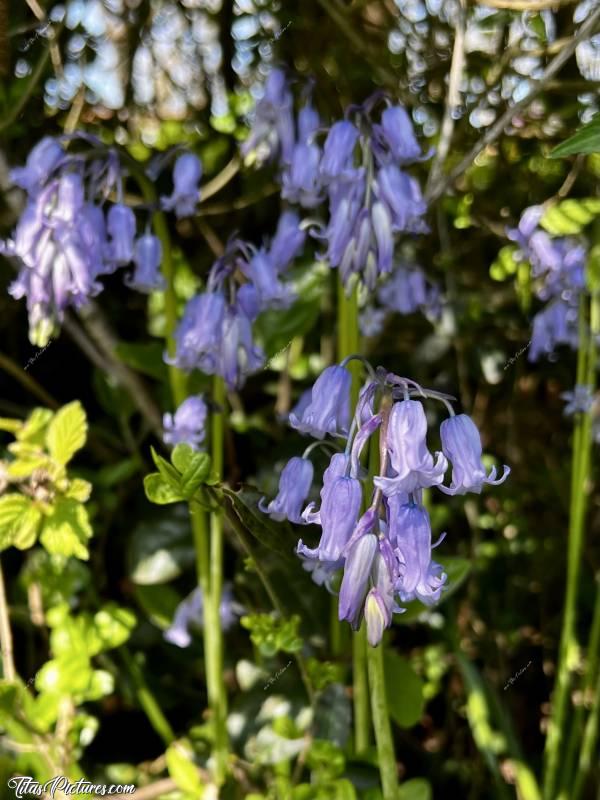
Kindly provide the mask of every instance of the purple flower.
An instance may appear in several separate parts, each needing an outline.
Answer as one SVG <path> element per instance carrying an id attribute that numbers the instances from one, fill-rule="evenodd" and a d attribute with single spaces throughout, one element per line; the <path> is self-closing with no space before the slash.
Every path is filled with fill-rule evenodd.
<path id="1" fill-rule="evenodd" d="M 196 450 L 205 437 L 205 428 L 207 412 L 207 407 L 201 396 L 192 396 L 184 400 L 173 415 L 166 412 L 163 417 L 163 426 L 164 430 L 163 439 L 165 443 L 175 445 L 181 443 L 187 444 Z"/>
<path id="2" fill-rule="evenodd" d="M 587 413 L 592 407 L 594 402 L 594 398 L 590 385 L 585 385 L 577 384 L 571 392 L 571 390 L 561 393 L 560 397 L 567 403 L 563 411 L 564 416 L 571 416 L 577 413 Z"/>
<path id="3" fill-rule="evenodd" d="M 431 605 L 439 600 L 446 577 L 441 566 L 431 560 L 431 527 L 428 512 L 421 506 L 410 502 L 397 508 L 394 503 L 389 503 L 390 512 L 389 519 L 390 537 L 394 545 L 399 564 L 399 576 L 396 582 L 396 589 L 403 603 L 416 599 L 427 605 Z"/>
<path id="4" fill-rule="evenodd" d="M 268 161 L 280 156 L 282 163 L 289 163 L 294 142 L 293 99 L 285 75 L 281 69 L 272 69 L 268 76 L 262 98 L 257 102 L 249 136 L 241 147 L 242 156 L 246 159 L 252 158 L 259 166 Z"/>
<path id="5" fill-rule="evenodd" d="M 58 165 L 65 155 L 64 150 L 57 140 L 51 137 L 44 137 L 31 150 L 24 167 L 18 167 L 11 170 L 10 177 L 13 183 L 26 190 L 29 194 L 33 194 L 42 187 L 52 172 Z"/>
<path id="6" fill-rule="evenodd" d="M 388 148 L 394 160 L 401 164 L 405 164 L 419 160 L 423 154 L 416 138 L 410 117 L 404 108 L 400 106 L 391 106 L 384 111 L 381 118 L 381 126 L 377 128 L 383 142 Z"/>
<path id="7" fill-rule="evenodd" d="M 321 159 L 321 149 L 314 141 L 314 136 L 319 128 L 320 122 L 318 114 L 309 103 L 301 109 L 298 116 L 298 138 L 291 152 L 289 163 L 284 165 L 281 177 L 283 198 L 299 204 L 305 208 L 312 208 L 318 205 L 322 200 L 319 167 Z"/>
<path id="8" fill-rule="evenodd" d="M 325 369 L 315 382 L 311 395 L 311 401 L 299 418 L 292 412 L 289 418 L 290 425 L 302 433 L 309 434 L 316 438 L 321 439 L 328 433 L 333 436 L 347 436 L 350 420 L 350 400 L 351 374 L 346 368 L 339 365 L 334 365 Z"/>
<path id="9" fill-rule="evenodd" d="M 194 627 L 202 628 L 204 624 L 204 615 L 202 590 L 198 586 L 178 605 L 172 622 L 168 629 L 163 634 L 166 641 L 179 647 L 184 648 L 189 646 L 192 640 L 190 629 Z M 225 584 L 221 596 L 219 612 L 221 626 L 224 631 L 229 630 L 237 621 L 240 616 L 245 613 L 245 608 L 234 599 L 231 584 Z"/>
<path id="10" fill-rule="evenodd" d="M 382 541 L 379 545 L 379 549 L 374 558 L 371 575 L 373 586 L 367 595 L 364 608 L 364 612 L 367 634 L 367 639 L 370 645 L 374 647 L 378 645 L 383 637 L 383 633 L 392 623 L 394 610 L 401 611 L 396 605 L 394 600 L 395 592 L 394 584 L 397 570 L 397 564 L 387 540 L 382 540 L 388 552 L 385 556 L 382 552 Z M 392 568 L 390 562 L 394 563 Z"/>
<path id="11" fill-rule="evenodd" d="M 388 164 L 380 169 L 377 174 L 374 189 L 376 196 L 386 204 L 391 214 L 393 231 L 398 232 L 422 233 L 428 230 L 426 223 L 422 219 L 427 209 L 419 184 L 413 177 L 402 171 L 393 164 Z"/>
<path id="12" fill-rule="evenodd" d="M 448 462 L 442 453 L 436 453 L 437 459 L 435 465 L 433 456 L 428 451 L 426 441 L 427 423 L 422 403 L 414 400 L 404 400 L 394 404 L 390 413 L 385 440 L 385 445 L 389 453 L 390 467 L 386 476 L 379 476 L 374 479 L 374 483 L 388 497 L 400 493 L 411 493 L 418 489 L 441 484 Z"/>
<path id="13" fill-rule="evenodd" d="M 301 515 L 302 509 L 310 490 L 313 477 L 313 464 L 305 458 L 293 457 L 282 470 L 279 481 L 279 490 L 275 499 L 265 506 L 264 497 L 259 501 L 259 507 L 262 512 L 268 514 L 274 520 L 281 521 L 285 519 L 298 524 L 306 524 Z"/>
<path id="14" fill-rule="evenodd" d="M 378 292 L 378 299 L 384 307 L 404 315 L 410 314 L 420 310 L 434 317 L 439 316 L 439 288 L 428 285 L 427 279 L 420 267 L 416 266 L 401 265 L 394 269 L 391 278 L 381 286 Z"/>
<path id="15" fill-rule="evenodd" d="M 170 196 L 162 199 L 162 205 L 165 210 L 174 210 L 176 217 L 180 218 L 193 215 L 200 197 L 200 191 L 199 186 L 202 175 L 202 165 L 198 157 L 191 153 L 184 153 L 178 157 L 175 163 L 173 173 L 173 191 Z"/>
<path id="16" fill-rule="evenodd" d="M 464 494 L 470 491 L 479 494 L 482 489 L 484 483 L 495 485 L 503 483 L 510 473 L 510 468 L 505 465 L 502 477 L 496 480 L 496 467 L 492 468 L 488 477 L 482 462 L 482 447 L 479 431 L 470 417 L 465 414 L 459 414 L 444 420 L 441 425 L 440 431 L 443 452 L 452 464 L 452 481 L 450 487 L 439 486 L 444 493 L 451 495 Z"/>
<path id="17" fill-rule="evenodd" d="M 125 265 L 133 261 L 134 251 L 134 243 L 136 231 L 136 220 L 134 212 L 127 206 L 120 204 L 114 204 L 109 210 L 107 216 L 107 229 L 111 239 L 108 249 L 108 258 L 118 265 Z"/>
<path id="18" fill-rule="evenodd" d="M 225 297 L 221 291 L 203 293 L 191 299 L 186 306 L 182 319 L 178 326 L 175 334 L 176 344 L 176 354 L 174 362 L 177 367 L 186 371 L 190 371 L 195 368 L 199 369 L 208 374 L 215 374 L 222 338 L 222 332 L 226 306 Z"/>
<path id="19" fill-rule="evenodd" d="M 252 328 L 251 321 L 239 306 L 228 306 L 223 324 L 221 345 L 216 370 L 217 374 L 221 375 L 230 389 L 239 388 L 243 385 L 247 376 L 261 369 L 265 362 L 265 355 L 262 349 L 254 343 L 252 336 Z"/>
<path id="20" fill-rule="evenodd" d="M 300 221 L 298 215 L 292 211 L 284 211 L 280 217 L 275 235 L 272 240 L 269 247 L 269 254 L 276 268 L 279 273 L 283 272 L 302 249 L 304 245 L 306 237 L 306 233 L 300 227 Z"/>
<path id="21" fill-rule="evenodd" d="M 160 272 L 162 257 L 162 246 L 159 238 L 147 232 L 136 240 L 133 259 L 135 268 L 132 278 L 128 282 L 129 286 L 138 291 L 147 293 L 163 289 L 165 285 L 164 279 Z"/>
<path id="22" fill-rule="evenodd" d="M 242 270 L 250 280 L 256 290 L 261 309 L 272 308 L 288 308 L 294 300 L 294 295 L 290 286 L 283 283 L 279 280 L 277 268 L 274 261 L 264 248 L 260 248 L 248 262 L 242 264 Z"/>
<path id="23" fill-rule="evenodd" d="M 378 541 L 377 536 L 369 531 L 372 526 L 372 520 L 370 516 L 366 523 L 367 530 L 349 547 L 344 567 L 344 573 L 340 590 L 338 616 L 340 620 L 347 620 L 355 631 L 359 629 L 365 599 L 369 583 L 371 570 L 378 547 Z"/>
<path id="24" fill-rule="evenodd" d="M 372 337 L 377 336 L 382 332 L 387 314 L 385 310 L 368 306 L 361 311 L 359 318 L 359 326 L 362 334 L 367 337 Z"/>
<path id="25" fill-rule="evenodd" d="M 578 314 L 577 308 L 570 305 L 560 300 L 555 300 L 535 315 L 533 322 L 533 327 L 531 343 L 528 354 L 528 360 L 535 363 L 541 355 L 551 356 L 558 345 L 563 344 L 569 345 L 572 349 L 576 349 L 578 340 L 577 318 Z"/>
<path id="26" fill-rule="evenodd" d="M 358 138 L 358 131 L 354 125 L 347 121 L 338 121 L 331 126 L 324 145 L 324 150 L 320 168 L 320 174 L 325 181 L 351 178 L 355 173 L 354 167 L 354 152 Z"/>
<path id="27" fill-rule="evenodd" d="M 324 476 L 324 483 L 321 493 L 321 506 L 318 512 L 312 512 L 312 504 L 304 511 L 303 518 L 308 523 L 317 523 L 322 527 L 322 533 L 318 547 L 313 549 L 307 548 L 300 539 L 297 548 L 297 553 L 311 559 L 317 559 L 322 562 L 338 563 L 356 525 L 362 500 L 362 489 L 359 481 L 355 478 L 337 474 L 341 463 L 340 459 L 334 462 L 332 458 L 332 463 Z"/>

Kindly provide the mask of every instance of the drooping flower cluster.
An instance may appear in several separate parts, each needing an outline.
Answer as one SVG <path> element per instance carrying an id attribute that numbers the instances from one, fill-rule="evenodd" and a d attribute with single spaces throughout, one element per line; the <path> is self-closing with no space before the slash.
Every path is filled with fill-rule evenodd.
<path id="1" fill-rule="evenodd" d="M 61 322 L 67 307 L 80 308 L 103 289 L 99 278 L 134 263 L 134 272 L 124 280 L 131 288 L 145 292 L 163 288 L 160 266 L 162 258 L 161 242 L 148 229 L 149 207 L 143 207 L 147 222 L 145 231 L 138 235 L 136 212 L 123 202 L 123 184 L 126 176 L 117 149 L 104 147 L 100 141 L 83 133 L 61 139 L 45 137 L 33 148 L 24 167 L 13 169 L 11 179 L 27 193 L 27 202 L 11 239 L 0 244 L 0 252 L 17 258 L 22 266 L 17 277 L 8 290 L 14 298 L 26 298 L 31 342 L 43 347 Z M 173 193 L 163 204 L 179 215 L 192 212 L 199 197 L 200 162 L 192 153 L 180 155 L 175 164 Z M 87 151 L 72 153 L 66 147 L 74 138 L 88 146 Z M 117 202 L 108 202 L 109 197 L 115 197 Z"/>
<path id="2" fill-rule="evenodd" d="M 382 332 L 387 315 L 394 312 L 404 315 L 420 312 L 432 321 L 439 318 L 441 311 L 441 293 L 438 286 L 429 281 L 423 270 L 417 265 L 402 263 L 395 267 L 389 279 L 382 283 L 377 292 L 377 298 L 381 307 L 370 304 L 363 309 L 359 321 L 362 333 L 366 336 L 375 336 Z"/>
<path id="3" fill-rule="evenodd" d="M 361 391 L 352 416 L 350 403 L 351 377 L 345 365 L 347 360 L 326 369 L 316 381 L 309 397 L 290 416 L 291 426 L 320 440 L 327 435 L 347 441 L 344 451 L 334 453 L 323 476 L 319 508 L 311 502 L 302 510 L 309 494 L 314 470 L 308 456 L 314 445 L 309 447 L 302 458 L 293 457 L 281 473 L 278 496 L 268 504 L 261 500 L 260 509 L 275 519 L 321 526 L 321 536 L 317 547 L 309 547 L 300 539 L 296 551 L 315 581 L 330 588 L 334 573 L 343 570 L 339 599 L 339 619 L 348 621 L 357 630 L 364 617 L 369 643 L 377 646 L 394 615 L 405 610 L 399 605 L 416 599 L 428 606 L 438 602 L 447 578 L 441 565 L 432 560 L 433 542 L 429 515 L 423 504 L 423 490 L 434 486 L 450 496 L 481 492 L 484 484 L 501 484 L 511 471 L 505 466 L 502 476 L 497 479 L 495 467 L 488 474 L 482 462 L 482 446 L 478 428 L 466 414 L 455 415 L 447 397 L 379 368 L 375 373 L 368 363 L 369 377 Z M 440 426 L 441 450 L 433 455 L 427 447 L 427 422 L 422 399 L 441 399 L 451 414 Z M 379 468 L 373 478 L 374 490 L 368 494 L 365 470 L 361 463 L 366 444 L 379 431 Z M 452 473 L 449 485 L 443 483 L 450 464 Z"/>
<path id="4" fill-rule="evenodd" d="M 372 117 L 382 97 L 378 93 L 361 106 L 349 108 L 345 118 L 326 128 L 310 102 L 305 102 L 295 122 L 293 116 L 293 99 L 283 72 L 276 69 L 270 73 L 262 99 L 258 102 L 250 135 L 242 147 L 243 155 L 255 153 L 259 161 L 261 149 L 279 163 L 283 198 L 312 210 L 326 201 L 328 208 L 328 223 L 310 220 L 311 235 L 325 244 L 324 257 L 332 268 L 338 268 L 343 282 L 349 288 L 356 279 L 373 291 L 379 276 L 392 272 L 394 244 L 397 233 L 422 233 L 428 229 L 424 221 L 426 206 L 417 180 L 405 171 L 405 167 L 424 158 L 408 114 L 402 106 L 386 104 L 377 122 Z"/>
<path id="5" fill-rule="evenodd" d="M 207 406 L 202 396 L 190 396 L 180 404 L 174 414 L 167 413 L 163 414 L 163 439 L 166 444 L 176 445 L 182 443 L 190 445 L 193 449 L 197 449 L 205 439 L 205 429 L 207 413 Z"/>
<path id="6" fill-rule="evenodd" d="M 558 345 L 568 345 L 575 350 L 578 342 L 578 306 L 579 296 L 585 285 L 585 265 L 586 251 L 581 242 L 573 237 L 553 237 L 539 225 L 545 210 L 540 206 L 532 206 L 523 213 L 517 228 L 508 231 L 508 237 L 519 245 L 518 257 L 530 262 L 533 276 L 537 284 L 536 292 L 539 299 L 547 304 L 534 316 L 532 338 L 528 353 L 529 361 L 536 361 L 542 356 L 552 356 Z"/>
<path id="7" fill-rule="evenodd" d="M 204 624 L 204 602 L 202 590 L 197 586 L 176 608 L 172 623 L 164 632 L 164 637 L 166 641 L 181 648 L 187 648 L 193 640 L 191 632 L 194 628 L 201 629 Z M 231 584 L 224 584 L 221 596 L 219 612 L 220 621 L 223 631 L 229 630 L 245 612 L 245 608 L 239 603 L 234 598 Z"/>
<path id="8" fill-rule="evenodd" d="M 281 280 L 282 275 L 304 243 L 305 235 L 301 230 L 297 216 L 292 212 L 284 212 L 280 219 L 276 233 L 269 245 L 258 248 L 237 239 L 231 239 L 223 256 L 214 263 L 209 274 L 205 291 L 192 298 L 188 303 L 176 332 L 176 353 L 172 363 L 187 372 L 197 368 L 206 374 L 218 374 L 224 378 L 229 388 L 241 387 L 248 375 L 262 368 L 265 362 L 264 352 L 253 340 L 252 324 L 263 310 L 275 308 L 286 308 L 295 300 L 290 284 Z"/>

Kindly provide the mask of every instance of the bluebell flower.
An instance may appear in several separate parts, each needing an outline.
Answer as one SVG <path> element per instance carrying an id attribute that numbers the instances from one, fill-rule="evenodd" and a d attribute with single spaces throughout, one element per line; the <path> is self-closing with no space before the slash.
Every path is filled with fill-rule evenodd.
<path id="1" fill-rule="evenodd" d="M 249 135 L 241 147 L 242 156 L 248 161 L 253 159 L 259 166 L 268 161 L 280 158 L 283 163 L 290 163 L 294 141 L 293 100 L 284 71 L 274 68 L 268 74 L 262 98 L 257 102 Z"/>
<path id="2" fill-rule="evenodd" d="M 397 578 L 398 566 L 387 539 L 379 540 L 379 548 L 375 555 L 371 572 L 372 587 L 365 598 L 364 613 L 368 643 L 374 647 L 380 643 L 385 629 L 389 628 L 392 622 L 394 611 L 400 612 L 405 609 L 399 609 L 395 602 L 395 582 Z M 389 553 L 384 554 L 384 549 L 389 549 Z"/>
<path id="3" fill-rule="evenodd" d="M 359 327 L 362 334 L 367 337 L 371 337 L 378 336 L 383 330 L 387 314 L 384 309 L 376 308 L 370 305 L 361 310 L 359 317 Z"/>
<path id="4" fill-rule="evenodd" d="M 259 507 L 262 512 L 267 514 L 273 519 L 280 521 L 285 519 L 298 524 L 306 524 L 301 515 L 302 510 L 308 496 L 311 487 L 313 476 L 313 465 L 309 459 L 297 457 L 292 457 L 282 470 L 279 481 L 279 490 L 277 496 L 266 506 L 264 496 L 259 503 Z"/>
<path id="5" fill-rule="evenodd" d="M 423 218 L 427 207 L 417 180 L 401 170 L 394 164 L 387 164 L 378 170 L 374 187 L 374 193 L 381 201 L 385 203 L 390 212 L 394 232 L 427 233 L 428 227 Z"/>
<path id="6" fill-rule="evenodd" d="M 202 175 L 202 162 L 192 153 L 186 152 L 179 156 L 175 163 L 173 173 L 173 193 L 168 197 L 162 198 L 162 207 L 166 210 L 173 210 L 177 218 L 187 217 L 194 214 L 200 198 L 200 182 Z"/>
<path id="7" fill-rule="evenodd" d="M 65 154 L 64 149 L 56 139 L 48 136 L 43 138 L 32 148 L 24 167 L 13 168 L 10 173 L 11 181 L 32 195 L 43 186 L 55 168 L 59 165 Z"/>
<path id="8" fill-rule="evenodd" d="M 431 317 L 439 317 L 440 309 L 440 293 L 438 288 L 430 284 L 421 268 L 415 265 L 399 264 L 393 271 L 389 279 L 382 284 L 378 291 L 378 298 L 381 304 L 386 308 L 405 315 L 420 311 Z"/>
<path id="9" fill-rule="evenodd" d="M 355 630 L 359 630 L 365 599 L 368 590 L 372 566 L 378 549 L 378 537 L 371 531 L 374 523 L 372 511 L 367 511 L 359 523 L 365 530 L 353 543 L 349 545 L 344 566 L 344 572 L 340 589 L 338 615 L 339 619 L 348 621 Z"/>
<path id="10" fill-rule="evenodd" d="M 223 377 L 228 387 L 232 389 L 241 387 L 249 375 L 263 368 L 266 361 L 264 351 L 253 340 L 252 326 L 250 318 L 246 315 L 238 303 L 227 308 L 223 324 L 222 335 L 219 357 L 217 363 L 216 372 Z"/>
<path id="11" fill-rule="evenodd" d="M 374 126 L 380 138 L 387 146 L 393 159 L 400 164 L 406 164 L 422 159 L 422 150 L 416 138 L 413 126 L 407 111 L 401 106 L 389 106 L 382 114 L 380 126 Z"/>
<path id="12" fill-rule="evenodd" d="M 119 265 L 127 265 L 133 260 L 136 231 L 136 220 L 134 212 L 127 206 L 118 203 L 111 206 L 107 214 L 106 225 L 110 238 L 108 249 L 109 259 Z"/>
<path id="13" fill-rule="evenodd" d="M 359 135 L 357 128 L 351 123 L 345 120 L 334 123 L 331 127 L 325 141 L 323 154 L 320 166 L 320 174 L 323 180 L 327 182 L 354 178 L 356 173 L 354 166 L 354 153 Z"/>
<path id="14" fill-rule="evenodd" d="M 260 309 L 275 308 L 287 308 L 291 305 L 295 298 L 292 288 L 287 284 L 283 283 L 279 278 L 275 262 L 271 256 L 264 248 L 259 248 L 249 260 L 241 265 L 242 270 L 252 283 L 257 294 Z"/>
<path id="15" fill-rule="evenodd" d="M 423 506 L 410 502 L 401 506 L 397 509 L 390 503 L 390 509 L 397 511 L 389 519 L 390 532 L 399 564 L 399 575 L 396 582 L 396 589 L 403 603 L 416 599 L 429 606 L 439 600 L 447 577 L 440 565 L 432 561 L 431 525 L 427 511 Z"/>
<path id="16" fill-rule="evenodd" d="M 328 433 L 333 436 L 347 436 L 350 420 L 350 400 L 351 374 L 346 368 L 339 365 L 334 365 L 325 369 L 317 379 L 312 389 L 311 401 L 303 411 L 302 416 L 298 417 L 292 412 L 289 417 L 290 425 L 302 433 L 309 434 L 316 438 L 322 439 Z"/>
<path id="17" fill-rule="evenodd" d="M 303 248 L 306 237 L 306 232 L 300 228 L 300 219 L 296 213 L 288 210 L 283 212 L 280 216 L 276 232 L 269 246 L 268 251 L 271 258 L 276 268 L 279 273 L 283 272 Z"/>
<path id="18" fill-rule="evenodd" d="M 443 421 L 440 428 L 440 433 L 443 452 L 452 465 L 452 479 L 450 487 L 440 486 L 440 490 L 449 495 L 464 494 L 468 492 L 480 493 L 484 483 L 495 485 L 503 483 L 510 473 L 510 468 L 505 465 L 503 475 L 496 481 L 496 468 L 493 466 L 488 476 L 482 462 L 482 446 L 479 432 L 475 424 L 467 414 L 458 414 Z"/>
<path id="19" fill-rule="evenodd" d="M 175 332 L 176 354 L 173 363 L 181 369 L 189 372 L 196 368 L 208 374 L 214 374 L 217 366 L 222 337 L 222 332 L 226 308 L 225 295 L 219 291 L 201 293 L 188 301 L 181 320 Z"/>
<path id="20" fill-rule="evenodd" d="M 192 640 L 191 629 L 196 628 L 201 629 L 204 624 L 204 606 L 202 590 L 198 586 L 177 606 L 172 623 L 165 631 L 163 635 L 166 641 L 179 647 L 184 648 L 189 646 Z M 223 587 L 219 610 L 220 621 L 222 630 L 229 631 L 247 609 L 234 599 L 231 585 L 227 583 Z"/>
<path id="21" fill-rule="evenodd" d="M 164 439 L 165 443 L 175 445 L 183 442 L 195 449 L 204 441 L 207 411 L 206 404 L 201 396 L 190 396 L 180 404 L 174 415 L 166 412 L 163 417 Z"/>
<path id="22" fill-rule="evenodd" d="M 436 462 L 426 446 L 427 422 L 422 404 L 418 401 L 409 399 L 395 403 L 391 410 L 385 439 L 385 446 L 389 454 L 389 467 L 387 475 L 375 477 L 374 483 L 387 496 L 402 493 L 411 493 L 418 489 L 441 484 L 448 465 L 444 453 L 438 453 Z"/>
<path id="23" fill-rule="evenodd" d="M 574 389 L 561 393 L 560 397 L 567 402 L 563 411 L 563 415 L 570 416 L 579 413 L 586 413 L 592 408 L 594 401 L 594 397 L 590 385 L 585 385 L 577 384 Z"/>
<path id="24" fill-rule="evenodd" d="M 534 316 L 531 342 L 528 352 L 528 360 L 534 362 L 538 360 L 541 355 L 552 356 L 558 345 L 568 345 L 573 349 L 577 349 L 578 335 L 578 312 L 576 307 L 561 300 L 554 300 Z"/>
<path id="25" fill-rule="evenodd" d="M 290 154 L 289 163 L 284 164 L 281 175 L 282 197 L 305 208 L 312 208 L 318 205 L 322 199 L 322 188 L 319 169 L 321 158 L 321 149 L 315 141 L 315 135 L 320 125 L 319 115 L 311 105 L 307 104 L 300 111 L 298 117 L 298 135 Z"/>
<path id="26" fill-rule="evenodd" d="M 146 232 L 135 241 L 134 258 L 135 269 L 133 275 L 127 282 L 130 287 L 138 291 L 147 293 L 164 289 L 165 281 L 160 271 L 162 259 L 162 246 L 159 238 Z"/>

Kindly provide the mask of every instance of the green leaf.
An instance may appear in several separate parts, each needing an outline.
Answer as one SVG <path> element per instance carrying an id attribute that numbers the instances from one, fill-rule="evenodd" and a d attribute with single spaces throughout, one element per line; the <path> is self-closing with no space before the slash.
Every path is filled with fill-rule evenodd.
<path id="1" fill-rule="evenodd" d="M 181 493 L 165 481 L 161 473 L 157 472 L 148 475 L 144 477 L 144 489 L 147 497 L 150 502 L 160 505 L 165 505 L 176 502 L 180 502 L 185 499 Z"/>
<path id="2" fill-rule="evenodd" d="M 134 613 L 128 609 L 119 607 L 114 603 L 108 603 L 99 610 L 94 616 L 93 620 L 101 645 L 99 652 L 117 647 L 123 644 L 129 637 L 137 622 Z"/>
<path id="3" fill-rule="evenodd" d="M 392 651 L 386 650 L 384 656 L 386 695 L 389 710 L 392 718 L 400 727 L 409 728 L 419 722 L 422 716 L 424 707 L 423 684 L 413 668 L 409 660 Z"/>
<path id="4" fill-rule="evenodd" d="M 88 481 L 77 478 L 70 481 L 69 485 L 65 494 L 68 497 L 83 503 L 87 502 L 91 494 L 92 486 Z"/>
<path id="5" fill-rule="evenodd" d="M 600 213 L 600 198 L 588 198 L 586 199 L 567 199 L 549 208 L 542 217 L 540 224 L 547 232 L 554 236 L 577 235 Z"/>
<path id="6" fill-rule="evenodd" d="M 21 515 L 20 524 L 18 530 L 15 534 L 12 542 L 15 547 L 22 550 L 32 547 L 36 540 L 42 518 L 42 512 L 32 505 Z"/>
<path id="7" fill-rule="evenodd" d="M 144 613 L 154 625 L 163 630 L 169 627 L 173 619 L 174 613 L 182 598 L 175 590 L 168 585 L 135 585 L 134 590 L 134 595 Z"/>
<path id="8" fill-rule="evenodd" d="M 550 158 L 559 158 L 571 155 L 580 154 L 588 154 L 600 152 L 600 114 L 596 114 L 591 121 L 578 130 L 575 134 L 553 149 L 549 155 Z"/>
<path id="9" fill-rule="evenodd" d="M 167 484 L 171 486 L 174 490 L 179 491 L 180 487 L 180 476 L 177 470 L 165 459 L 157 453 L 153 447 L 151 447 L 151 452 L 153 460 L 159 472 Z"/>
<path id="10" fill-rule="evenodd" d="M 163 354 L 164 348 L 163 344 L 159 342 L 139 343 L 128 343 L 120 342 L 116 348 L 116 353 L 124 363 L 136 371 L 161 381 L 166 381 L 167 377 L 167 367 L 163 360 Z"/>
<path id="11" fill-rule="evenodd" d="M 46 441 L 50 454 L 59 464 L 66 465 L 73 456 L 85 443 L 87 435 L 87 422 L 86 415 L 79 401 L 73 401 L 59 410 L 50 422 L 46 436 Z"/>
<path id="12" fill-rule="evenodd" d="M 170 776 L 180 790 L 195 797 L 202 797 L 204 786 L 197 767 L 193 762 L 191 749 L 187 743 L 181 742 L 175 742 L 169 746 L 166 752 L 166 762 L 168 771 Z"/>
<path id="13" fill-rule="evenodd" d="M 0 550 L 3 550 L 11 546 L 16 538 L 20 536 L 21 527 L 23 523 L 23 519 L 33 507 L 32 501 L 28 498 L 22 495 L 15 493 L 10 493 L 0 497 Z"/>
<path id="14" fill-rule="evenodd" d="M 56 501 L 51 514 L 46 518 L 40 538 L 42 544 L 49 553 L 66 557 L 75 556 L 86 561 L 89 555 L 86 543 L 92 535 L 92 529 L 90 525 L 86 508 L 76 500 L 66 497 L 59 497 Z"/>
<path id="15" fill-rule="evenodd" d="M 53 412 L 47 409 L 39 408 L 35 408 L 22 425 L 16 435 L 16 439 L 20 441 L 32 443 L 40 446 L 44 444 L 44 437 L 47 427 L 53 416 Z"/>
<path id="16" fill-rule="evenodd" d="M 20 430 L 23 425 L 23 421 L 22 420 L 7 418 L 0 418 L 0 431 L 6 431 L 12 433 L 16 433 Z"/>
<path id="17" fill-rule="evenodd" d="M 399 788 L 398 800 L 432 800 L 433 795 L 430 783 L 425 778 L 415 778 L 402 783 Z"/>
<path id="18" fill-rule="evenodd" d="M 297 543 L 298 537 L 288 522 L 275 522 L 259 510 L 258 503 L 262 495 L 253 487 L 245 485 L 235 492 L 223 486 L 222 491 L 231 502 L 234 510 L 244 527 L 260 542 L 266 547 L 290 562 L 295 562 L 294 549 Z"/>
<path id="19" fill-rule="evenodd" d="M 204 452 L 198 452 L 192 451 L 192 455 L 187 459 L 178 458 L 179 464 L 187 460 L 187 465 L 182 471 L 181 484 L 181 491 L 186 499 L 190 499 L 201 485 L 209 478 L 211 466 L 211 460 L 209 455 Z"/>

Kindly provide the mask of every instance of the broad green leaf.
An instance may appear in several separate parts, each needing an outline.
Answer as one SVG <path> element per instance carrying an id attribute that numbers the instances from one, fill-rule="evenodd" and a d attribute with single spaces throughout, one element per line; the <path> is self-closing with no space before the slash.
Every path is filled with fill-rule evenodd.
<path id="1" fill-rule="evenodd" d="M 419 722 L 422 716 L 424 707 L 423 684 L 420 678 L 416 673 L 409 660 L 388 649 L 384 654 L 386 697 L 391 717 L 400 727 L 409 728 Z"/>
<path id="2" fill-rule="evenodd" d="M 40 445 L 44 444 L 44 435 L 47 427 L 53 416 L 53 412 L 47 409 L 39 408 L 35 408 L 22 425 L 16 435 L 16 439 L 21 442 L 29 442 L 33 444 Z"/>
<path id="3" fill-rule="evenodd" d="M 433 795 L 431 785 L 425 778 L 415 778 L 402 783 L 399 788 L 398 800 L 432 800 Z"/>
<path id="4" fill-rule="evenodd" d="M 147 497 L 150 502 L 160 505 L 166 505 L 171 503 L 180 502 L 185 499 L 181 493 L 166 482 L 160 473 L 158 472 L 144 476 L 144 489 Z"/>
<path id="5" fill-rule="evenodd" d="M 87 422 L 86 415 L 79 401 L 73 401 L 59 410 L 50 422 L 46 436 L 46 441 L 50 454 L 59 464 L 66 465 L 73 456 L 85 443 L 87 435 Z"/>
<path id="6" fill-rule="evenodd" d="M 32 504 L 23 514 L 20 519 L 20 523 L 16 532 L 13 538 L 13 545 L 19 549 L 23 550 L 32 547 L 36 540 L 40 526 L 42 515 L 41 511 Z"/>
<path id="7" fill-rule="evenodd" d="M 33 506 L 32 501 L 28 498 L 20 494 L 14 493 L 10 493 L 0 497 L 0 550 L 10 547 L 19 535 L 23 519 L 27 513 Z"/>
<path id="8" fill-rule="evenodd" d="M 171 486 L 174 490 L 179 491 L 180 485 L 180 476 L 178 471 L 165 459 L 157 453 L 153 447 L 151 447 L 151 452 L 153 460 L 159 472 L 162 476 L 167 484 Z"/>
<path id="9" fill-rule="evenodd" d="M 554 236 L 576 235 L 580 233 L 594 218 L 600 214 L 600 198 L 589 198 L 585 199 L 567 199 L 549 208 L 544 214 L 540 222 L 541 227 Z"/>
<path id="10" fill-rule="evenodd" d="M 550 158 L 559 158 L 571 155 L 580 154 L 588 154 L 600 152 L 600 114 L 597 114 L 592 120 L 581 128 L 572 136 L 553 149 L 549 155 Z"/>
<path id="11" fill-rule="evenodd" d="M 297 543 L 298 537 L 288 522 L 275 522 L 259 510 L 258 503 L 262 495 L 253 487 L 246 485 L 235 492 L 226 487 L 222 487 L 222 492 L 231 502 L 235 513 L 244 527 L 260 542 L 266 547 L 291 562 L 295 562 L 294 549 Z"/>
<path id="12" fill-rule="evenodd" d="M 210 476 L 211 461 L 210 457 L 205 453 L 199 453 L 197 458 L 182 475 L 181 480 L 181 491 L 186 499 L 191 499 L 197 490 L 206 480 Z"/>
<path id="13" fill-rule="evenodd" d="M 24 458 L 17 458 L 8 465 L 7 473 L 12 478 L 21 479 L 29 477 L 34 471 L 47 467 L 51 462 L 47 456 L 37 451 L 35 455 L 29 455 Z"/>
<path id="14" fill-rule="evenodd" d="M 199 771 L 192 759 L 192 754 L 191 749 L 187 743 L 181 742 L 175 742 L 169 746 L 166 752 L 166 762 L 168 771 L 170 776 L 180 790 L 190 794 L 195 797 L 202 797 L 204 785 L 200 777 Z"/>
<path id="15" fill-rule="evenodd" d="M 92 486 L 88 481 L 77 478 L 71 481 L 65 494 L 68 497 L 83 503 L 87 502 L 91 494 Z"/>
<path id="16" fill-rule="evenodd" d="M 86 542 L 93 535 L 86 508 L 82 504 L 71 498 L 59 497 L 56 501 L 51 514 L 46 518 L 40 538 L 42 544 L 49 553 L 66 557 L 75 556 L 86 561 L 89 556 Z"/>

